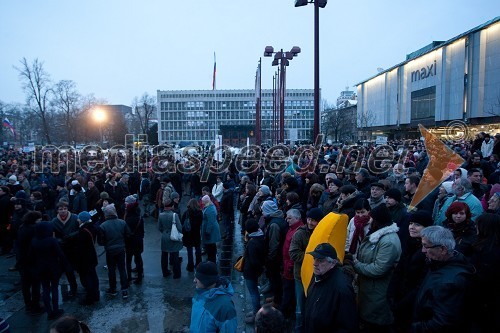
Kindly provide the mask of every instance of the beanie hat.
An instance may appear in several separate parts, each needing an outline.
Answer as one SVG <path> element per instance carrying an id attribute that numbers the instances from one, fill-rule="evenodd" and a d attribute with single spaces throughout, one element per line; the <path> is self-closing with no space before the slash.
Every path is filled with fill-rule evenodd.
<path id="1" fill-rule="evenodd" d="M 334 179 L 329 182 L 331 183 L 332 181 L 335 185 L 336 186 L 339 188 L 343 186 L 344 185 L 342 181 L 338 179 Z"/>
<path id="2" fill-rule="evenodd" d="M 72 181 L 71 184 L 73 186 L 77 185 L 78 183 L 79 185 L 78 179 L 77 181 L 76 179 Z"/>
<path id="3" fill-rule="evenodd" d="M 109 194 L 106 192 L 104 191 L 100 193 L 100 198 L 104 200 L 105 199 L 109 199 Z"/>
<path id="4" fill-rule="evenodd" d="M 206 261 L 208 262 L 202 262 L 196 267 L 195 276 L 203 285 L 206 288 L 216 283 L 218 279 L 219 276 L 218 271 L 216 264 L 210 261 Z"/>
<path id="5" fill-rule="evenodd" d="M 12 175 L 9 177 L 9 181 L 12 181 L 17 182 L 17 177 L 15 175 Z"/>
<path id="6" fill-rule="evenodd" d="M 134 195 L 130 195 L 125 198 L 125 203 L 128 204 L 136 203 L 136 201 L 137 201 L 135 196 Z"/>
<path id="7" fill-rule="evenodd" d="M 26 201 L 28 200 L 28 196 L 26 192 L 24 190 L 20 190 L 16 192 L 15 197 L 17 199 L 21 199 Z"/>
<path id="8" fill-rule="evenodd" d="M 72 186 L 72 189 L 77 192 L 78 192 L 82 191 L 82 187 L 81 186 L 78 182 Z"/>
<path id="9" fill-rule="evenodd" d="M 202 198 L 202 202 L 209 202 L 207 203 L 211 202 L 211 200 L 209 196 L 208 195 L 204 195 Z"/>
<path id="10" fill-rule="evenodd" d="M 392 224 L 392 219 L 389 210 L 386 205 L 381 204 L 377 206 L 370 211 L 370 215 L 373 219 L 373 220 L 377 221 L 378 225 L 383 225 L 387 226 Z"/>
<path id="11" fill-rule="evenodd" d="M 170 196 L 171 201 L 172 200 L 176 199 L 180 197 L 179 195 L 180 194 L 176 192 L 172 192 Z"/>
<path id="12" fill-rule="evenodd" d="M 89 212 L 85 211 L 83 211 L 78 214 L 78 219 L 83 223 L 87 222 L 91 220 L 91 216 Z"/>
<path id="13" fill-rule="evenodd" d="M 388 197 L 393 199 L 397 201 L 397 202 L 401 202 L 402 196 L 401 191 L 395 188 L 391 188 L 385 192 L 385 197 Z"/>
<path id="14" fill-rule="evenodd" d="M 417 223 L 425 227 L 432 226 L 434 223 L 431 213 L 427 211 L 423 210 L 418 210 L 418 211 L 411 213 L 408 220 L 411 224 L 411 222 Z"/>
<path id="15" fill-rule="evenodd" d="M 105 216 L 106 217 L 110 217 L 115 216 L 115 217 L 117 216 L 117 212 L 115 207 L 114 204 L 108 204 L 107 206 L 102 209 Z"/>
<path id="16" fill-rule="evenodd" d="M 319 222 L 320 221 L 322 220 L 324 216 L 323 212 L 321 208 L 311 208 L 307 213 L 307 217 Z"/>
<path id="17" fill-rule="evenodd" d="M 268 186 L 266 185 L 262 185 L 259 190 L 263 193 L 262 194 L 266 195 L 270 195 L 271 192 Z"/>
<path id="18" fill-rule="evenodd" d="M 271 200 L 267 200 L 263 202 L 262 207 L 262 211 L 264 216 L 268 216 L 278 211 L 278 208 L 275 202 Z"/>

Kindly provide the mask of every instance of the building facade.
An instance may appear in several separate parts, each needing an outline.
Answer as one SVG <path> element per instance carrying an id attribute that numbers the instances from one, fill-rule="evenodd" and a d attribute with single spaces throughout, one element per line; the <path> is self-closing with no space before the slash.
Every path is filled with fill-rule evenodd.
<path id="1" fill-rule="evenodd" d="M 432 128 L 434 132 L 443 136 L 449 135 L 450 122 L 463 124 L 471 130 L 495 132 L 500 131 L 499 119 L 500 113 L 500 16 L 444 42 L 438 41 L 408 55 L 405 61 L 379 73 L 357 85 L 358 102 L 357 106 L 358 120 L 363 119 L 363 126 L 395 138 L 413 136 L 419 137 L 418 124 Z M 457 130 L 461 128 L 464 126 L 456 126 Z"/>
<path id="2" fill-rule="evenodd" d="M 246 145 L 247 136 L 252 144 L 255 140 L 256 108 L 255 89 L 245 90 L 203 90 L 157 91 L 158 133 L 158 143 L 176 144 L 188 142 L 194 144 L 206 145 L 214 142 L 216 134 L 222 134 L 224 144 L 239 147 Z M 286 91 L 285 102 L 285 141 L 297 141 L 306 140 L 312 137 L 314 103 L 314 89 L 291 89 Z M 271 144 L 276 132 L 273 128 L 272 122 L 278 123 L 276 109 L 272 90 L 262 90 L 261 117 L 261 133 L 262 143 Z"/>

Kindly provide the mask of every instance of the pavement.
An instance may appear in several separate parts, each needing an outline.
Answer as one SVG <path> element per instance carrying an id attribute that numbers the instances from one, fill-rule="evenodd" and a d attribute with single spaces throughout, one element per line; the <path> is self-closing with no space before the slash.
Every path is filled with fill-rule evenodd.
<path id="1" fill-rule="evenodd" d="M 69 287 L 63 274 L 60 283 L 60 307 L 68 314 L 74 316 L 88 325 L 93 333 L 150 332 L 189 332 L 192 296 L 194 295 L 195 287 L 193 282 L 194 274 L 186 271 L 187 258 L 185 248 L 179 252 L 183 258 L 181 279 L 164 278 L 161 271 L 160 260 L 160 233 L 157 228 L 157 221 L 149 217 L 145 221 L 145 236 L 143 257 L 145 277 L 141 285 L 130 284 L 128 299 L 122 299 L 121 294 L 111 297 L 103 292 L 109 287 L 103 246 L 95 245 L 100 260 L 97 269 L 100 284 L 101 300 L 96 304 L 89 306 L 81 306 L 78 302 L 84 293 L 80 283 L 78 295 L 72 298 L 67 295 Z M 47 319 L 46 313 L 34 316 L 26 313 L 19 282 L 20 278 L 18 272 L 7 270 L 15 264 L 15 257 L 0 256 L 0 318 L 4 318 L 9 323 L 12 332 L 35 333 L 47 333 L 52 322 Z M 238 314 L 238 332 L 254 332 L 253 325 L 245 325 L 245 313 L 251 309 L 250 299 L 245 286 L 242 274 L 231 268 L 237 257 L 242 254 L 244 248 L 239 225 L 235 224 L 234 239 L 219 243 L 219 262 L 221 274 L 230 276 L 235 292 L 233 298 Z M 185 195 L 180 203 L 182 211 L 189 198 Z"/>

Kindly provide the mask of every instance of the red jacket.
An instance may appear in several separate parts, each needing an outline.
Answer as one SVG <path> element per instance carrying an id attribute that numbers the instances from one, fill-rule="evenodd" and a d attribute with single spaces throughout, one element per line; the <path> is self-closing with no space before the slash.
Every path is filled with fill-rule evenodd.
<path id="1" fill-rule="evenodd" d="M 289 280 L 294 280 L 294 261 L 290 257 L 289 250 L 292 238 L 297 229 L 303 225 L 304 225 L 300 219 L 298 222 L 291 226 L 289 228 L 287 232 L 283 246 L 282 252 L 283 256 L 283 278 Z"/>

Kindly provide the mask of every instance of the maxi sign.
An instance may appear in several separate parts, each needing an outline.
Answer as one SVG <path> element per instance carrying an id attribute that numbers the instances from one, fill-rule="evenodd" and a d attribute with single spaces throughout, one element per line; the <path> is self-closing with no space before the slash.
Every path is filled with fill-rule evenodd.
<path id="1" fill-rule="evenodd" d="M 435 59 L 434 62 L 429 66 L 423 67 L 419 70 L 418 70 L 411 72 L 411 82 L 417 81 L 428 78 L 430 76 L 435 76 L 437 72 L 437 63 Z"/>

